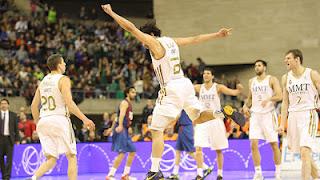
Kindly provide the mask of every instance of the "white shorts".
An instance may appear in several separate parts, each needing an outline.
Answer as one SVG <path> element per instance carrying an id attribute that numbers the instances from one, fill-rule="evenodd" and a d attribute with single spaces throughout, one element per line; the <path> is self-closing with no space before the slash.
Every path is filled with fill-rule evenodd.
<path id="1" fill-rule="evenodd" d="M 278 120 L 277 115 L 275 111 L 270 111 L 272 112 L 264 113 L 256 113 L 252 112 L 249 124 L 249 139 L 260 139 L 265 140 L 270 143 L 271 142 L 278 142 L 278 131 L 277 133 L 278 125 Z"/>
<path id="2" fill-rule="evenodd" d="M 288 147 L 290 151 L 296 152 L 300 152 L 300 147 L 307 147 L 311 148 L 312 151 L 315 151 L 316 143 L 316 137 L 318 126 L 318 122 L 319 118 L 317 112 L 314 110 L 306 110 L 308 111 L 293 112 L 289 112 L 288 121 L 287 137 L 288 141 Z"/>
<path id="3" fill-rule="evenodd" d="M 44 117 L 40 119 L 38 124 L 37 125 L 37 133 L 38 133 L 43 152 L 45 156 L 51 155 L 52 156 L 58 158 L 60 154 L 70 153 L 71 154 L 75 154 L 77 153 L 76 148 L 76 143 L 73 129 L 72 128 L 71 120 L 68 118 L 64 116 L 60 115 L 52 115 L 50 116 Z"/>
<path id="4" fill-rule="evenodd" d="M 158 98 L 154 109 L 150 129 L 163 131 L 170 124 L 178 117 L 183 109 L 185 110 L 191 120 L 193 120 L 199 116 L 202 109 L 202 106 L 195 94 L 194 86 L 188 78 L 182 78 L 178 79 L 172 80 L 166 85 L 166 87 L 161 89 L 158 94 Z"/>
<path id="5" fill-rule="evenodd" d="M 213 150 L 218 150 L 225 149 L 229 147 L 228 140 L 226 134 L 226 130 L 225 125 L 222 118 L 219 120 L 215 120 L 206 122 L 201 124 L 197 124 L 194 129 L 194 133 L 195 147 L 200 147 L 204 148 L 205 147 L 209 147 Z"/>

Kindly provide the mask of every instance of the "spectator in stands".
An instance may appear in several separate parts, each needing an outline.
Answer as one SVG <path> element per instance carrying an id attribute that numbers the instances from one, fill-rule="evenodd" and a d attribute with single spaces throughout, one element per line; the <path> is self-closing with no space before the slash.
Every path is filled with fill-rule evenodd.
<path id="1" fill-rule="evenodd" d="M 152 139 L 151 132 L 149 128 L 148 128 L 151 124 L 152 119 L 152 115 L 149 115 L 147 119 L 147 123 L 142 125 L 142 133 L 143 141 L 151 141 Z"/>
<path id="2" fill-rule="evenodd" d="M 22 16 L 20 16 L 19 19 L 20 20 L 16 22 L 15 26 L 15 30 L 19 33 L 23 33 L 27 31 L 28 29 L 28 21 Z"/>
<path id="3" fill-rule="evenodd" d="M 25 113 L 20 111 L 19 118 L 18 128 L 21 133 L 19 134 L 23 134 L 23 137 L 21 137 L 21 142 L 24 143 L 31 143 L 32 141 L 32 136 L 34 132 L 36 129 L 36 124 L 32 121 L 34 120 L 27 119 L 27 117 Z"/>
<path id="4" fill-rule="evenodd" d="M 89 18 L 91 20 L 96 20 L 98 17 L 97 13 L 95 8 L 92 8 L 91 11 Z"/>
<path id="5" fill-rule="evenodd" d="M 154 107 L 154 103 L 152 99 L 148 99 L 146 105 L 143 109 L 142 116 L 142 123 L 145 124 L 146 124 L 149 117 L 150 115 L 151 117 Z"/>
<path id="6" fill-rule="evenodd" d="M 85 6 L 81 6 L 79 17 L 81 20 L 85 20 L 89 18 L 88 17 L 86 11 Z"/>
<path id="7" fill-rule="evenodd" d="M 141 78 L 140 77 L 135 81 L 134 86 L 136 90 L 137 94 L 137 96 L 136 96 L 138 103 L 142 97 L 143 93 L 143 82 Z"/>
<path id="8" fill-rule="evenodd" d="M 201 73 L 204 72 L 205 66 L 206 68 L 206 63 L 201 59 L 203 58 L 197 57 L 197 60 L 196 58 L 198 65 L 198 71 L 199 71 L 202 77 L 202 74 Z"/>
<path id="9" fill-rule="evenodd" d="M 47 20 L 49 24 L 55 24 L 57 21 L 57 13 L 54 7 L 52 5 L 49 11 L 48 10 L 48 15 Z"/>
<path id="10" fill-rule="evenodd" d="M 240 82 L 240 80 L 239 80 L 237 75 L 235 75 L 232 80 L 229 81 L 228 87 L 231 88 L 236 88 L 237 84 L 241 83 Z M 231 100 L 234 107 L 236 106 L 237 98 L 237 96 L 231 96 Z"/>
<path id="11" fill-rule="evenodd" d="M 104 141 L 108 141 L 108 137 L 109 137 L 111 132 L 109 130 L 108 132 L 106 131 L 112 127 L 112 121 L 110 117 L 109 113 L 105 112 L 104 114 L 103 112 L 103 119 L 101 127 L 99 131 L 98 130 L 98 135 L 101 136 L 101 140 Z"/>
<path id="12" fill-rule="evenodd" d="M 0 0 L 0 14 L 2 14 L 8 10 L 9 5 L 8 0 Z"/>

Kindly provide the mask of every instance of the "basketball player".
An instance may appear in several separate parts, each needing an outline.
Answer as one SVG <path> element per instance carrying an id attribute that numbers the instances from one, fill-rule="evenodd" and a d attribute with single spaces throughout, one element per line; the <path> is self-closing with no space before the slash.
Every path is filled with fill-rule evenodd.
<path id="1" fill-rule="evenodd" d="M 287 52 L 285 56 L 285 62 L 289 71 L 289 72 L 282 77 L 283 91 L 283 100 L 281 110 L 281 125 L 279 129 L 279 133 L 283 133 L 286 124 L 286 120 L 288 117 L 288 127 L 287 131 L 288 147 L 292 152 L 300 152 L 302 164 L 301 174 L 303 180 L 308 180 L 312 177 L 314 179 L 318 178 L 318 174 L 316 165 L 310 154 L 315 151 L 315 140 L 318 124 L 318 116 L 316 110 L 319 106 L 318 105 L 320 86 L 320 76 L 318 72 L 309 68 L 307 68 L 302 65 L 303 61 L 303 53 L 298 49 L 292 49 Z"/>
<path id="2" fill-rule="evenodd" d="M 211 149 L 216 151 L 217 158 L 218 170 L 217 180 L 223 179 L 223 156 L 222 149 L 228 148 L 228 140 L 226 136 L 226 130 L 223 118 L 217 118 L 217 121 L 211 121 L 200 124 L 195 125 L 195 137 L 196 157 L 198 169 L 197 170 L 197 175 L 196 179 L 204 179 L 203 168 L 202 166 L 203 162 L 203 158 L 202 147 L 210 147 Z M 195 90 L 199 95 L 199 99 L 202 104 L 205 110 L 221 111 L 220 94 L 223 94 L 232 96 L 236 96 L 240 94 L 243 88 L 244 87 L 240 84 L 237 85 L 237 89 L 231 89 L 222 84 L 218 84 L 213 82 L 214 76 L 213 71 L 209 68 L 205 68 L 203 72 L 203 84 L 194 86 Z"/>
<path id="3" fill-rule="evenodd" d="M 47 159 L 38 169 L 32 177 L 31 179 L 34 180 L 38 179 L 55 166 L 57 160 L 60 154 L 66 154 L 68 161 L 68 179 L 73 180 L 77 180 L 77 168 L 76 147 L 76 143 L 74 133 L 69 115 L 69 111 L 79 118 L 89 130 L 94 130 L 95 126 L 94 123 L 85 116 L 76 105 L 72 99 L 71 88 L 71 83 L 69 77 L 62 75 L 65 73 L 66 65 L 62 56 L 58 54 L 53 54 L 47 60 L 47 65 L 50 71 L 50 73 L 44 77 L 37 89 L 31 105 L 32 115 L 37 125 L 37 132 L 39 136 L 43 152 Z M 40 112 L 38 111 L 40 106 Z"/>
<path id="4" fill-rule="evenodd" d="M 135 99 L 136 95 L 136 91 L 134 87 L 130 87 L 125 90 L 126 97 L 120 104 L 118 114 L 118 119 L 113 125 L 112 130 L 113 128 L 112 143 L 112 151 L 119 153 L 114 162 L 113 166 L 110 170 L 106 180 L 115 180 L 114 176 L 117 169 L 120 165 L 127 152 L 129 153 L 127 159 L 124 171 L 121 178 L 123 180 L 128 180 L 133 178 L 129 176 L 132 163 L 135 156 L 136 149 L 133 143 L 129 134 L 129 130 L 133 117 L 132 106 L 131 102 Z"/>
<path id="5" fill-rule="evenodd" d="M 259 139 L 266 140 L 270 145 L 273 151 L 274 162 L 276 168 L 275 172 L 275 176 L 276 180 L 281 180 L 280 173 L 281 156 L 278 144 L 278 126 L 277 115 L 275 111 L 275 103 L 281 101 L 282 97 L 280 84 L 277 78 L 266 73 L 267 67 L 267 62 L 263 60 L 255 60 L 255 68 L 256 76 L 249 80 L 249 93 L 247 101 L 243 108 L 245 114 L 250 115 L 249 110 L 250 106 L 251 114 L 249 124 L 250 122 L 249 137 L 251 144 L 252 156 L 255 168 L 254 180 L 259 180 L 263 179 L 261 167 L 261 159 L 259 150 L 258 146 L 259 142 Z"/>
<path id="6" fill-rule="evenodd" d="M 186 152 L 192 157 L 195 159 L 195 153 L 194 155 L 195 150 L 194 143 L 194 128 L 192 122 L 184 110 L 183 110 L 177 122 L 178 132 L 178 138 L 176 144 L 176 148 L 175 165 L 172 174 L 166 179 L 169 180 L 178 180 L 179 178 L 178 171 L 179 173 L 181 154 L 182 151 Z M 204 174 L 208 174 L 213 171 L 205 164 L 203 164 L 204 168 L 205 169 Z"/>
<path id="7" fill-rule="evenodd" d="M 101 5 L 105 12 L 111 16 L 122 28 L 129 32 L 139 40 L 145 47 L 149 49 L 152 60 L 154 70 L 161 87 L 156 105 L 153 112 L 151 127 L 150 127 L 152 135 L 152 148 L 151 169 L 147 175 L 147 180 L 156 179 L 165 179 L 159 169 L 161 158 L 164 149 L 163 130 L 175 121 L 183 109 L 185 110 L 191 120 L 195 123 L 202 123 L 213 119 L 218 116 L 222 116 L 224 114 L 211 111 L 200 111 L 201 105 L 196 96 L 191 81 L 184 77 L 180 63 L 179 46 L 194 44 L 221 37 L 229 36 L 231 29 L 222 28 L 219 32 L 215 33 L 200 35 L 194 37 L 182 38 L 177 38 L 173 39 L 168 37 L 160 37 L 161 31 L 153 24 L 147 24 L 140 30 L 136 28 L 134 24 L 112 11 L 110 4 Z"/>

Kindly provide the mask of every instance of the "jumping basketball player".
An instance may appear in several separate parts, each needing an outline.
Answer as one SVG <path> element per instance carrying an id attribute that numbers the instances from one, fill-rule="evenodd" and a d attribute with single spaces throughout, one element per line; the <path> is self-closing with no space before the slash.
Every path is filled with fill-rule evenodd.
<path id="1" fill-rule="evenodd" d="M 183 38 L 178 38 L 160 37 L 161 31 L 153 24 L 147 24 L 141 28 L 141 31 L 132 23 L 112 11 L 112 7 L 108 4 L 106 5 L 102 5 L 103 10 L 108 14 L 124 29 L 129 32 L 139 40 L 145 47 L 149 49 L 152 60 L 154 70 L 161 87 L 158 97 L 157 103 L 154 110 L 150 129 L 152 130 L 152 165 L 150 170 L 147 175 L 147 180 L 156 179 L 165 179 L 159 169 L 161 158 L 164 148 L 163 132 L 165 128 L 171 124 L 176 120 L 182 109 L 184 109 L 188 115 L 190 119 L 196 123 L 202 123 L 223 115 L 222 112 L 218 113 L 211 111 L 205 111 L 201 112 L 201 105 L 195 94 L 193 86 L 190 80 L 184 77 L 180 62 L 179 46 L 194 44 L 221 37 L 229 36 L 231 29 L 222 28 L 218 33 L 205 34 L 193 37 Z"/>

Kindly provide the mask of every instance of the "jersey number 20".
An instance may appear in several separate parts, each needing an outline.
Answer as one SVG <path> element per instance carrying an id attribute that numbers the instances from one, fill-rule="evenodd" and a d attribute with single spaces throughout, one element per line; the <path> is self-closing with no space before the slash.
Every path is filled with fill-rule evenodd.
<path id="1" fill-rule="evenodd" d="M 52 96 L 47 96 L 49 97 L 42 96 L 41 99 L 41 105 L 43 109 L 43 110 L 47 110 L 51 111 L 55 110 L 56 106 L 54 97 Z"/>

